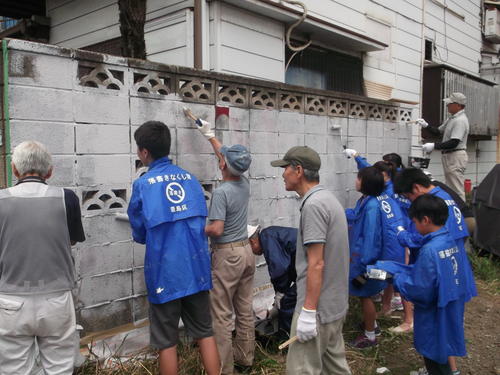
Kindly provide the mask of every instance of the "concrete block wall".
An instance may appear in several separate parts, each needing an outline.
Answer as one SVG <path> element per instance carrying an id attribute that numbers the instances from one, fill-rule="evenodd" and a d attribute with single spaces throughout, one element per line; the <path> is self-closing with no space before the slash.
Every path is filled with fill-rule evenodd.
<path id="1" fill-rule="evenodd" d="M 387 152 L 398 152 L 406 159 L 410 151 L 412 132 L 405 123 L 412 118 L 411 108 L 399 107 L 393 103 L 377 101 L 361 97 L 289 86 L 282 84 L 104 55 L 22 41 L 8 40 L 9 77 L 8 81 L 11 148 L 27 139 L 35 139 L 46 144 L 53 155 L 55 170 L 50 183 L 73 189 L 81 200 L 83 222 L 87 240 L 73 248 L 78 282 L 75 292 L 78 319 L 87 332 L 109 328 L 147 317 L 147 304 L 143 273 L 144 246 L 133 243 L 128 223 L 116 220 L 115 214 L 125 212 L 131 192 L 131 185 L 144 169 L 138 162 L 132 133 L 146 120 L 164 121 L 172 131 L 172 147 L 171 156 L 174 162 L 197 176 L 210 198 L 210 192 L 221 182 L 216 159 L 209 144 L 185 117 L 181 108 L 188 106 L 195 114 L 216 125 L 216 134 L 225 144 L 240 143 L 250 148 L 253 160 L 248 174 L 251 184 L 251 200 L 249 208 L 249 222 L 253 224 L 293 226 L 298 225 L 298 201 L 296 193 L 285 191 L 281 170 L 270 166 L 270 161 L 282 157 L 291 146 L 307 145 L 318 151 L 322 160 L 321 181 L 332 190 L 344 206 L 353 206 L 359 194 L 353 190 L 357 165 L 342 154 L 343 146 L 354 148 L 374 162 Z M 229 122 L 215 122 L 215 105 L 229 105 Z M 265 265 L 258 268 L 255 285 L 257 292 L 269 282 Z"/>

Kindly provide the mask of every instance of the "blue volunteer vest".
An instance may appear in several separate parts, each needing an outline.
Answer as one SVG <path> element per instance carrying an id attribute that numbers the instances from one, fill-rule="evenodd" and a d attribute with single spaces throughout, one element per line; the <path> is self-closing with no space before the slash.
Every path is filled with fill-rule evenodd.
<path id="1" fill-rule="evenodd" d="M 166 156 L 153 162 L 146 174 L 134 182 L 132 196 L 129 204 L 128 213 L 135 241 L 146 244 L 144 271 L 150 303 L 160 304 L 205 290 L 209 290 L 212 286 L 211 280 L 210 261 L 207 238 L 204 231 L 207 208 L 202 188 L 196 178 L 188 172 L 172 164 Z"/>
<path id="2" fill-rule="evenodd" d="M 404 226 L 403 215 L 399 206 L 395 200 L 389 195 L 384 193 L 376 198 L 378 199 L 382 222 L 382 229 L 383 251 L 381 259 L 386 260 L 391 260 L 404 263 L 405 259 L 405 250 L 403 246 L 401 246 L 397 238 L 397 226 Z"/>

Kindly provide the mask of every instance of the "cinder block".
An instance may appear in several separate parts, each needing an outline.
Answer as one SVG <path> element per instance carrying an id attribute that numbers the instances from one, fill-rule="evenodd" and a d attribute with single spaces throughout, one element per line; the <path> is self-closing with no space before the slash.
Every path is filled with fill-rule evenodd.
<path id="1" fill-rule="evenodd" d="M 54 120 L 64 122 L 73 122 L 72 103 L 72 97 L 71 93 L 65 90 L 40 88 L 28 86 L 14 86 L 9 86 L 9 112 L 11 120 L 19 119 L 22 120 L 48 121 Z"/>
<path id="2" fill-rule="evenodd" d="M 72 98 L 73 102 L 74 117 L 75 121 L 80 123 L 101 124 L 129 124 L 129 98 L 125 96 L 109 95 L 90 92 L 73 92 Z"/>
<path id="3" fill-rule="evenodd" d="M 286 133 L 280 132 L 278 136 L 278 143 L 277 152 L 285 154 L 291 147 L 298 146 L 303 146 L 304 144 L 304 134 L 302 133 L 299 134 L 295 133 Z"/>
<path id="4" fill-rule="evenodd" d="M 73 85 L 73 68 L 76 61 L 58 56 L 14 50 L 9 50 L 9 84 L 53 88 L 66 89 L 71 90 Z"/>
<path id="5" fill-rule="evenodd" d="M 250 127 L 250 131 L 263 131 L 272 133 L 278 131 L 278 110 L 266 110 L 250 109 L 249 112 Z"/>
<path id="6" fill-rule="evenodd" d="M 382 153 L 383 147 L 383 143 L 381 139 L 373 138 L 367 138 L 367 148 L 366 153 Z"/>
<path id="7" fill-rule="evenodd" d="M 250 179 L 250 196 L 251 202 L 254 200 L 267 199 L 275 197 L 278 191 L 283 188 L 283 182 L 282 178 L 278 177 L 267 177 L 260 179 Z"/>
<path id="8" fill-rule="evenodd" d="M 397 139 L 399 135 L 398 126 L 398 124 L 396 123 L 389 122 L 385 122 L 381 124 L 383 124 L 384 134 L 384 138 L 386 138 Z"/>
<path id="9" fill-rule="evenodd" d="M 398 151 L 398 139 L 396 138 L 383 138 L 380 143 L 382 144 L 382 149 L 381 153 L 383 154 L 395 152 L 396 154 Z"/>
<path id="10" fill-rule="evenodd" d="M 355 149 L 358 153 L 363 154 L 361 155 L 366 154 L 366 150 L 367 138 L 365 137 L 351 137 L 351 136 L 347 138 L 347 148 Z"/>
<path id="11" fill-rule="evenodd" d="M 239 108 L 235 107 L 231 107 L 229 114 L 229 130 L 249 131 L 250 125 L 250 114 L 248 109 Z"/>
<path id="12" fill-rule="evenodd" d="M 237 144 L 240 144 L 248 148 L 250 144 L 249 133 L 241 131 L 216 131 L 216 135 L 223 145 L 229 146 Z"/>
<path id="13" fill-rule="evenodd" d="M 367 134 L 366 132 L 367 137 L 371 137 L 382 138 L 384 135 L 384 130 L 383 123 L 379 121 L 369 120 L 367 120 Z"/>
<path id="14" fill-rule="evenodd" d="M 221 174 L 218 168 L 218 161 L 216 157 L 213 153 L 209 154 L 184 154 L 180 153 L 177 157 L 177 165 L 195 175 L 198 180 L 216 180 L 221 178 Z"/>
<path id="15" fill-rule="evenodd" d="M 410 143 L 408 139 L 399 139 L 398 142 L 398 149 L 397 153 L 401 155 L 404 154 L 409 154 L 410 150 Z"/>
<path id="16" fill-rule="evenodd" d="M 75 149 L 74 140 L 74 124 L 70 123 L 62 123 L 34 121 L 24 121 L 14 120 L 10 122 L 11 144 L 11 150 L 20 143 L 27 140 L 35 140 L 44 144 L 53 155 L 58 154 L 73 154 Z"/>
<path id="17" fill-rule="evenodd" d="M 278 129 L 281 134 L 285 132 L 290 133 L 298 133 L 303 134 L 304 132 L 305 118 L 303 114 L 291 112 L 287 112 L 283 111 L 284 112 L 279 112 L 278 117 Z"/>
<path id="18" fill-rule="evenodd" d="M 366 137 L 367 131 L 367 120 L 361 119 L 348 118 L 348 135 L 351 136 Z"/>
<path id="19" fill-rule="evenodd" d="M 86 334 L 89 333 L 108 329 L 129 323 L 132 318 L 132 304 L 131 300 L 126 300 L 122 301 L 115 301 L 111 303 L 90 309 L 83 309 L 77 313 L 78 317 L 78 321 L 84 328 Z"/>
<path id="20" fill-rule="evenodd" d="M 147 290 L 145 282 L 144 269 L 142 268 L 134 268 L 133 273 L 133 293 L 134 295 L 141 294 L 146 294 Z"/>
<path id="21" fill-rule="evenodd" d="M 281 168 L 275 168 L 270 165 L 270 162 L 279 158 L 279 154 L 252 154 L 252 162 L 249 171 L 250 177 L 273 176 L 281 176 L 283 172 Z"/>
<path id="22" fill-rule="evenodd" d="M 179 155 L 186 154 L 210 154 L 215 155 L 212 147 L 209 141 L 198 131 L 194 128 L 177 128 L 177 138 L 176 142 L 177 146 L 177 152 Z M 203 158 L 199 155 L 201 160 Z"/>
<path id="23" fill-rule="evenodd" d="M 336 197 L 344 209 L 349 207 L 347 205 L 347 200 L 348 194 L 345 190 L 341 190 L 339 191 L 334 191 L 333 193 Z"/>
<path id="24" fill-rule="evenodd" d="M 133 257 L 132 252 L 132 242 L 126 243 L 115 243 L 82 247 L 79 248 L 79 258 L 77 270 L 78 276 L 83 278 L 119 270 L 123 270 L 132 268 Z"/>
<path id="25" fill-rule="evenodd" d="M 134 242 L 133 245 L 133 263 L 134 267 L 142 267 L 144 264 L 145 253 L 146 249 L 145 250 L 145 245 Z"/>
<path id="26" fill-rule="evenodd" d="M 117 125 L 76 124 L 76 152 L 79 154 L 126 154 L 130 153 L 130 128 L 125 126 Z"/>
<path id="27" fill-rule="evenodd" d="M 167 125 L 169 129 L 171 138 L 171 146 L 169 156 L 172 160 L 177 152 L 177 129 L 173 127 Z M 132 125 L 130 131 L 130 153 L 136 155 L 137 151 L 137 146 L 135 141 L 134 136 L 135 131 L 140 127 L 136 125 Z"/>
<path id="28" fill-rule="evenodd" d="M 103 276 L 83 278 L 80 282 L 81 283 L 78 297 L 83 306 L 89 306 L 103 302 L 112 301 L 132 295 L 132 272 L 129 271 L 124 272 L 109 274 Z"/>
<path id="29" fill-rule="evenodd" d="M 134 298 L 132 299 L 133 317 L 133 321 L 135 322 L 144 319 L 148 318 L 149 314 L 149 304 L 147 298 L 148 297 L 142 296 L 140 297 Z"/>
<path id="30" fill-rule="evenodd" d="M 345 174 L 340 173 L 336 173 L 333 171 L 329 170 L 324 172 L 320 177 L 321 184 L 325 185 L 328 189 L 333 191 L 337 190 L 341 190 L 346 188 L 345 179 Z"/>
<path id="31" fill-rule="evenodd" d="M 310 147 L 320 154 L 324 154 L 327 153 L 327 139 L 325 135 L 313 134 L 306 134 L 305 137 L 305 145 L 309 146 Z"/>
<path id="32" fill-rule="evenodd" d="M 278 133 L 256 132 L 250 131 L 250 150 L 252 154 L 269 154 L 277 151 L 277 145 Z"/>
<path id="33" fill-rule="evenodd" d="M 128 222 L 116 220 L 115 215 L 96 215 L 98 216 L 84 217 L 82 218 L 82 222 L 86 238 L 86 240 L 83 244 L 78 246 L 83 248 L 89 246 L 111 242 L 131 240 L 131 230 Z"/>
<path id="34" fill-rule="evenodd" d="M 347 137 L 343 138 L 344 137 L 341 137 L 339 133 L 336 134 L 332 132 L 334 134 L 329 134 L 326 136 L 327 146 L 327 153 L 331 154 L 342 153 L 344 144 L 347 146 Z"/>
<path id="35" fill-rule="evenodd" d="M 343 137 L 347 137 L 348 133 L 348 127 L 349 119 L 346 117 L 327 117 L 327 126 L 328 134 L 337 135 L 342 135 Z M 337 126 L 340 126 L 340 129 L 336 129 Z"/>
<path id="36" fill-rule="evenodd" d="M 77 157 L 76 179 L 78 185 L 84 185 L 88 186 L 97 185 L 110 185 L 127 183 L 130 184 L 132 178 L 129 165 L 130 161 L 129 155 L 86 155 Z"/>
<path id="37" fill-rule="evenodd" d="M 351 207 L 355 207 L 356 203 L 361 196 L 361 194 L 355 190 L 350 190 L 348 193 L 347 202 L 347 206 L 353 208 Z"/>
<path id="38" fill-rule="evenodd" d="M 495 138 L 494 136 L 492 140 L 480 141 L 479 142 L 479 149 L 482 151 L 500 152 L 498 149 L 496 136 Z"/>
<path id="39" fill-rule="evenodd" d="M 75 185 L 75 156 L 54 155 L 52 156 L 53 168 L 53 172 L 52 176 L 48 181 L 49 184 L 57 186 L 66 187 L 70 187 Z"/>
<path id="40" fill-rule="evenodd" d="M 411 132 L 412 134 L 411 128 L 412 124 L 400 123 L 398 123 L 398 137 L 403 139 L 407 138 L 411 138 Z"/>
<path id="41" fill-rule="evenodd" d="M 304 130 L 306 134 L 323 134 L 323 135 L 327 134 L 328 122 L 328 116 L 309 115 L 305 115 L 305 126 Z"/>
<path id="42" fill-rule="evenodd" d="M 482 162 L 489 162 L 492 166 L 493 167 L 496 163 L 497 158 L 497 154 L 496 152 L 492 152 L 484 151 L 485 152 L 480 152 L 479 156 L 479 160 Z"/>

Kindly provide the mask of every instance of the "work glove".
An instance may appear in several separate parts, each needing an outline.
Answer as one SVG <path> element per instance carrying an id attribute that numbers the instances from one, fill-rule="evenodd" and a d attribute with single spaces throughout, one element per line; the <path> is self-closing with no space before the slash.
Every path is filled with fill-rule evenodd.
<path id="1" fill-rule="evenodd" d="M 416 120 L 415 119 L 415 123 L 419 125 L 423 128 L 425 128 L 429 126 L 430 125 L 426 122 L 427 121 L 421 118 L 420 118 Z"/>
<path id="2" fill-rule="evenodd" d="M 423 151 L 427 153 L 431 153 L 434 149 L 435 145 L 434 143 L 425 143 L 422 147 Z"/>
<path id="3" fill-rule="evenodd" d="M 197 125 L 197 128 L 203 136 L 207 138 L 207 139 L 214 138 L 215 136 L 214 130 L 211 128 L 211 124 L 205 120 L 199 119 L 202 125 L 200 126 Z"/>
<path id="4" fill-rule="evenodd" d="M 284 294 L 279 292 L 276 292 L 275 294 L 273 306 L 277 308 L 278 309 L 280 309 L 281 305 L 281 300 L 284 296 Z"/>
<path id="5" fill-rule="evenodd" d="M 297 323 L 297 327 L 296 331 L 298 340 L 303 343 L 309 341 L 317 336 L 317 331 L 316 310 L 308 310 L 303 307 L 300 313 Z"/>
<path id="6" fill-rule="evenodd" d="M 272 319 L 278 316 L 279 312 L 278 309 L 274 304 L 271 308 L 267 310 L 266 318 L 268 319 Z"/>
<path id="7" fill-rule="evenodd" d="M 354 157 L 358 154 L 356 150 L 347 148 L 343 150 L 343 152 L 347 157 L 348 158 Z"/>

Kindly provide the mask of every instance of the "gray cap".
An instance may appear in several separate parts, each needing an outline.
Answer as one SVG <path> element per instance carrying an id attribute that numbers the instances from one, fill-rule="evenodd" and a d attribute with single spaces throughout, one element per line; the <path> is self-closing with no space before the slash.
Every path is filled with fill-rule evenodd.
<path id="1" fill-rule="evenodd" d="M 248 150 L 245 146 L 238 144 L 229 147 L 225 146 L 221 146 L 220 153 L 223 155 L 231 173 L 238 176 L 242 174 L 247 171 L 250 166 L 251 162 L 251 156 Z"/>
<path id="2" fill-rule="evenodd" d="M 466 96 L 462 93 L 458 92 L 454 92 L 447 98 L 443 99 L 443 101 L 447 104 L 454 103 L 462 105 L 466 105 L 467 100 Z"/>

